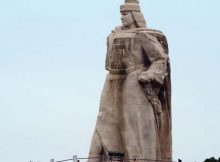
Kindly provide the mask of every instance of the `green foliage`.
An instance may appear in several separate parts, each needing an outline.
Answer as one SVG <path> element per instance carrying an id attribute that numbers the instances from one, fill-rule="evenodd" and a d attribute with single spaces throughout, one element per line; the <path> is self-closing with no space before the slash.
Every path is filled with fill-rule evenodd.
<path id="1" fill-rule="evenodd" d="M 205 160 L 204 162 L 220 162 L 220 157 L 218 160 L 213 157 L 210 158 Z"/>

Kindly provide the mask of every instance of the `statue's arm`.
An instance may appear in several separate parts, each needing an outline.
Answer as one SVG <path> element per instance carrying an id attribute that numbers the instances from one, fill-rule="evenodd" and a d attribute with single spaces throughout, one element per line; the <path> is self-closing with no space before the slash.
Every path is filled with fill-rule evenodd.
<path id="1" fill-rule="evenodd" d="M 113 44 L 114 36 L 116 33 L 121 31 L 121 26 L 118 26 L 113 30 L 112 31 L 108 36 L 107 39 L 107 44 L 106 42 L 107 46 L 106 58 L 105 63 L 105 68 L 108 72 L 110 69 L 110 52 Z"/>
<path id="2" fill-rule="evenodd" d="M 143 35 L 141 39 L 141 43 L 144 53 L 147 57 L 149 62 L 150 62 L 150 66 L 148 70 L 141 73 L 140 73 L 139 77 L 139 81 L 143 83 L 154 81 L 161 84 L 162 85 L 166 74 L 167 68 L 167 63 L 168 57 L 161 45 L 157 40 L 157 39 L 152 36 L 148 35 Z"/>
<path id="3" fill-rule="evenodd" d="M 107 44 L 106 42 L 107 48 L 106 57 L 105 64 L 105 68 L 108 72 L 109 70 L 109 56 L 110 58 L 109 54 L 110 56 L 109 52 L 110 48 L 109 50 L 110 46 L 109 41 L 109 35 L 107 38 Z"/>

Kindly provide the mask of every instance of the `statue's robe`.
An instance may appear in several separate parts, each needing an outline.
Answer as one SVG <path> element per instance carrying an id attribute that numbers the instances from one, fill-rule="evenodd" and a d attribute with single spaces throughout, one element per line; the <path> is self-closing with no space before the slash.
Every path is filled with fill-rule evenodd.
<path id="1" fill-rule="evenodd" d="M 168 48 L 165 36 L 160 31 L 145 29 L 126 30 L 116 29 L 108 36 L 107 47 L 106 68 L 109 72 L 107 76 L 101 96 L 100 107 L 95 130 L 91 144 L 89 155 L 89 157 L 96 157 L 102 155 L 107 155 L 109 151 L 114 151 L 123 152 L 125 155 L 125 159 L 131 159 L 135 157 L 138 159 L 168 160 L 172 159 L 171 128 L 170 83 L 170 72 L 168 55 Z M 154 108 L 152 104 L 146 96 L 146 92 L 143 88 L 144 84 L 140 83 L 138 79 L 141 72 L 149 72 L 154 75 L 154 84 L 152 81 L 152 87 L 160 101 L 162 106 L 160 117 L 160 128 L 157 123 L 158 123 Z"/>

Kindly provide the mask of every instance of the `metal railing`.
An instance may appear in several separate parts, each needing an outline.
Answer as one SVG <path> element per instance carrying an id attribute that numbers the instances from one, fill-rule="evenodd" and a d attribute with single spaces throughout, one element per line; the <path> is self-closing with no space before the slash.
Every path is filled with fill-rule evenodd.
<path id="1" fill-rule="evenodd" d="M 108 156 L 110 157 L 106 157 L 106 161 L 112 162 L 117 161 L 122 161 L 120 162 L 128 161 L 135 162 L 140 161 L 155 162 L 182 162 L 182 160 L 178 159 L 178 161 L 166 160 L 161 160 L 147 159 L 143 159 L 139 158 L 141 159 L 134 157 L 136 158 L 129 159 L 118 157 L 114 157 Z M 55 161 L 55 159 L 51 159 L 50 162 L 64 162 L 69 161 L 76 162 L 80 162 L 80 160 L 98 159 L 100 159 L 101 162 L 105 162 L 104 161 L 102 156 L 98 157 L 93 157 L 79 158 L 75 155 L 72 157 L 74 158 L 68 159 Z"/>

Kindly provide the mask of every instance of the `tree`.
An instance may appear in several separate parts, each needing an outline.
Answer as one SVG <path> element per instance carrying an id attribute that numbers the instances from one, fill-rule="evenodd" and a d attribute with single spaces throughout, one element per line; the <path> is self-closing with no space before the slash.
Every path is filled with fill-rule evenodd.
<path id="1" fill-rule="evenodd" d="M 204 162 L 220 162 L 220 157 L 218 160 L 213 157 L 210 158 L 205 160 Z"/>

